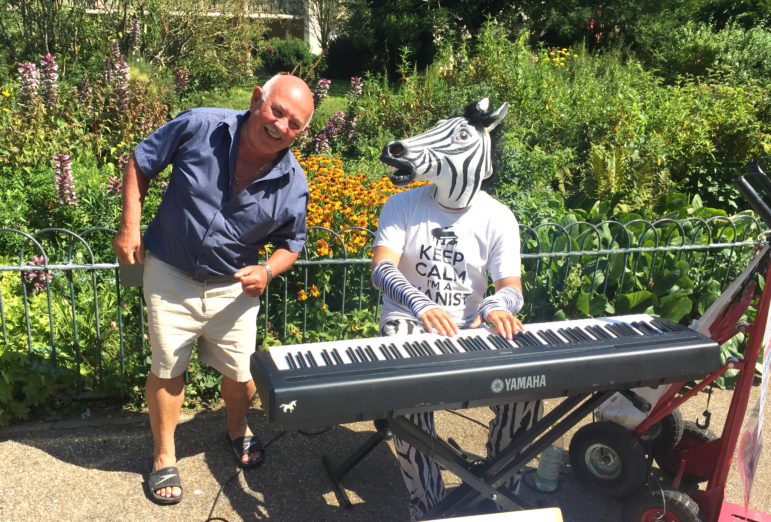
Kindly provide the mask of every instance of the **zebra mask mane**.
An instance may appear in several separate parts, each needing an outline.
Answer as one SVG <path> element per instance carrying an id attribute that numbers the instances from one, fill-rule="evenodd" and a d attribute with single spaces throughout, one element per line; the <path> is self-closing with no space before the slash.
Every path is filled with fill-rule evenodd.
<path id="1" fill-rule="evenodd" d="M 434 128 L 422 134 L 389 143 L 385 146 L 379 160 L 397 169 L 391 174 L 391 180 L 395 185 L 403 187 L 416 180 L 432 181 L 434 185 L 432 196 L 439 204 L 449 208 L 466 208 L 478 192 L 483 181 L 493 174 L 490 132 L 502 122 L 508 110 L 508 103 L 504 103 L 494 112 L 488 112 L 490 100 L 486 98 L 465 108 L 464 115 L 439 121 Z"/>

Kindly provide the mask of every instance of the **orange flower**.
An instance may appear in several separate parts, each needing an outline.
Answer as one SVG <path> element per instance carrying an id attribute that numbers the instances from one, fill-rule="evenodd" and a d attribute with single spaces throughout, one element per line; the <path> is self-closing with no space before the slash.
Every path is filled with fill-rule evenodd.
<path id="1" fill-rule="evenodd" d="M 313 284 L 310 290 L 310 292 L 311 296 L 315 298 L 320 296 L 320 292 L 318 288 L 315 284 Z"/>
<path id="2" fill-rule="evenodd" d="M 297 297 L 299 301 L 304 301 L 308 299 L 308 297 L 304 289 L 302 289 L 298 291 Z"/>
<path id="3" fill-rule="evenodd" d="M 317 253 L 321 256 L 325 256 L 329 254 L 330 254 L 330 249 L 328 243 L 323 239 L 319 239 L 316 244 L 316 249 Z"/>

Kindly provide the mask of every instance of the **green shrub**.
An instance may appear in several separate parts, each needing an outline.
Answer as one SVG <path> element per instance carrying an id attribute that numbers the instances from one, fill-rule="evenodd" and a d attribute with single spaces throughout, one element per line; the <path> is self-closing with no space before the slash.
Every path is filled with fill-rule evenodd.
<path id="1" fill-rule="evenodd" d="M 771 64 L 767 58 L 771 53 L 771 30 L 763 27 L 754 27 L 747 29 L 735 24 L 729 24 L 717 32 L 708 24 L 689 22 L 673 28 L 671 32 L 649 36 L 644 56 L 651 67 L 655 68 L 669 83 L 688 75 L 705 77 L 715 70 L 732 72 L 728 78 L 735 83 L 745 84 L 753 79 L 761 85 L 768 85 L 771 80 Z"/>
<path id="2" fill-rule="evenodd" d="M 317 57 L 311 53 L 309 45 L 302 40 L 294 37 L 286 38 L 287 39 L 274 37 L 269 40 L 268 44 L 261 54 L 262 67 L 271 73 L 286 72 L 292 72 L 300 77 L 304 75 L 311 69 Z"/>

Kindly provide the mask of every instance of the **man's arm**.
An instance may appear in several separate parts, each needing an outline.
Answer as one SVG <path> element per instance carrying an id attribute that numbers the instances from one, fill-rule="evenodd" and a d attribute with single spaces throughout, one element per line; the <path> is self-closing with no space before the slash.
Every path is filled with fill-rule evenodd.
<path id="1" fill-rule="evenodd" d="M 140 228 L 142 207 L 151 181 L 140 171 L 135 157 L 132 153 L 124 173 L 122 196 L 122 212 L 120 224 L 117 232 L 113 239 L 114 250 L 119 262 L 125 264 L 143 263 L 144 248 Z"/>
<path id="2" fill-rule="evenodd" d="M 469 328 L 479 328 L 483 320 L 490 323 L 495 327 L 496 331 L 508 339 L 512 339 L 513 334 L 523 329 L 522 322 L 515 316 L 524 304 L 520 277 L 508 277 L 494 281 L 495 294 L 484 299 L 480 305 L 479 312 Z"/>
<path id="3" fill-rule="evenodd" d="M 268 259 L 263 265 L 251 265 L 241 268 L 233 276 L 241 281 L 243 292 L 250 297 L 258 297 L 263 293 L 269 279 L 278 275 L 289 269 L 300 254 L 284 248 L 277 248 Z"/>
<path id="4" fill-rule="evenodd" d="M 400 258 L 400 254 L 392 249 L 382 246 L 374 247 L 372 264 L 373 276 L 373 284 L 396 302 L 414 311 L 414 305 L 418 306 L 425 302 L 432 302 L 416 288 L 410 284 L 397 268 Z M 453 335 L 459 332 L 456 324 L 445 310 L 437 305 L 428 308 L 420 307 L 424 309 L 417 318 L 422 322 L 429 333 L 435 331 L 441 335 Z M 381 284 L 375 283 L 377 279 Z"/>

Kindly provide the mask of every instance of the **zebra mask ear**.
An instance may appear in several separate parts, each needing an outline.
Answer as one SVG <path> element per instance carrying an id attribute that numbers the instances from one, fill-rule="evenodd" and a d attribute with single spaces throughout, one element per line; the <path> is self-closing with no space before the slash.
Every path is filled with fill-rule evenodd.
<path id="1" fill-rule="evenodd" d="M 486 127 L 487 132 L 490 132 L 498 126 L 504 119 L 508 111 L 509 105 L 506 101 L 497 109 L 497 111 L 490 115 L 495 118 L 492 123 Z M 484 105 L 489 105 L 489 101 L 485 98 L 486 104 Z M 482 103 L 480 101 L 480 109 Z"/>

